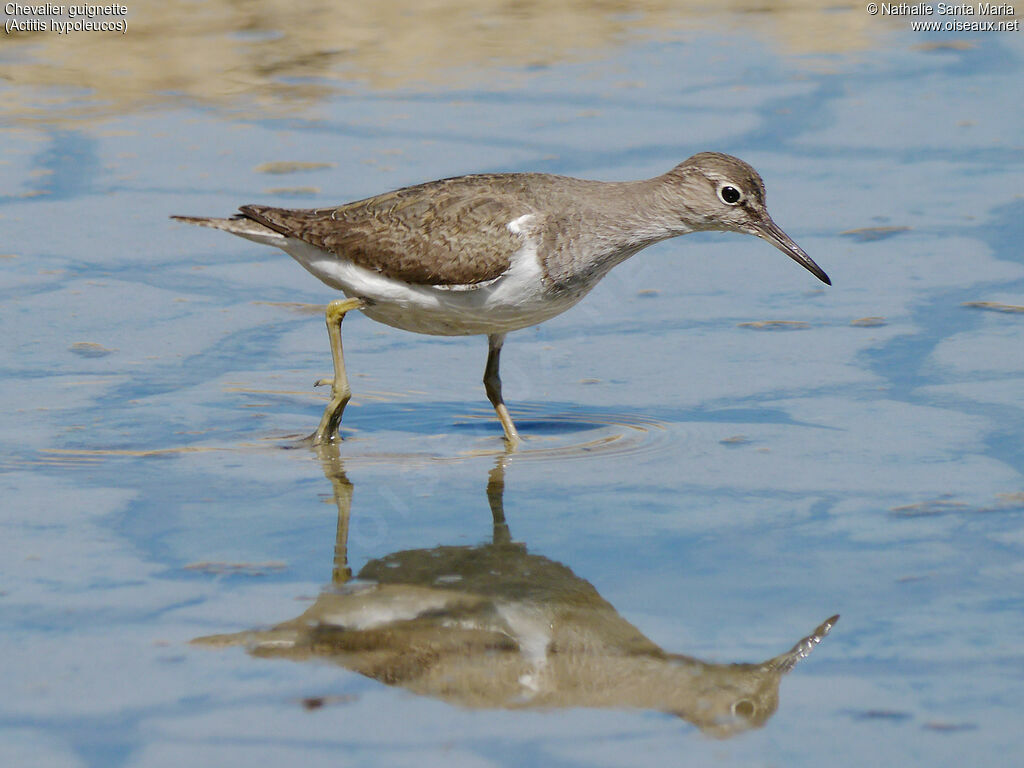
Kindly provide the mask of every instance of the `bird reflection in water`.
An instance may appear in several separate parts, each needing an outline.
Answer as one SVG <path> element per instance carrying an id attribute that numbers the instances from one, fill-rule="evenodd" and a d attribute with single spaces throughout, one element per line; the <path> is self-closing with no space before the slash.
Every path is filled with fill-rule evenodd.
<path id="1" fill-rule="evenodd" d="M 322 445 L 320 457 L 338 506 L 338 533 L 332 583 L 301 616 L 268 629 L 202 637 L 193 642 L 211 646 L 245 645 L 253 656 L 328 661 L 384 683 L 464 707 L 518 709 L 585 707 L 650 709 L 675 714 L 713 737 L 726 738 L 762 724 L 777 710 L 780 680 L 828 634 L 839 616 L 829 618 L 786 652 L 761 663 L 718 664 L 664 651 L 623 618 L 590 584 L 563 565 L 529 552 L 524 544 L 512 541 L 503 510 L 505 456 L 499 459 L 488 477 L 487 496 L 493 518 L 492 541 L 476 546 L 446 546 L 397 552 L 366 563 L 353 582 L 347 560 L 347 535 L 352 489 L 334 444 Z"/>

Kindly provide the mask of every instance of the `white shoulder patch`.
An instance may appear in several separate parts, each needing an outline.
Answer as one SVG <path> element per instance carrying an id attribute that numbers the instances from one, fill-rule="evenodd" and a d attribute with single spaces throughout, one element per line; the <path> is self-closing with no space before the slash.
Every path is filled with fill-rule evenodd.
<path id="1" fill-rule="evenodd" d="M 511 233 L 519 235 L 522 234 L 526 234 L 526 230 L 529 229 L 536 217 L 532 212 L 521 216 L 507 223 L 506 227 Z"/>

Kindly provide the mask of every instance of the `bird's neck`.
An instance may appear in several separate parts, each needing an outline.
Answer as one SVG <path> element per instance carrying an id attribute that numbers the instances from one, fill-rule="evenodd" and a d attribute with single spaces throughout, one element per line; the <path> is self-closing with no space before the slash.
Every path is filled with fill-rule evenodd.
<path id="1" fill-rule="evenodd" d="M 643 181 L 600 183 L 588 197 L 588 207 L 578 210 L 573 222 L 563 222 L 572 233 L 569 242 L 561 241 L 547 254 L 549 271 L 556 283 L 593 285 L 610 270 L 644 248 L 657 242 L 695 230 L 673 210 L 657 178 Z"/>
<path id="2" fill-rule="evenodd" d="M 679 209 L 679 201 L 666 194 L 666 185 L 658 178 L 632 182 L 611 183 L 604 185 L 599 207 L 595 206 L 592 213 L 594 230 L 616 247 L 634 252 L 656 242 L 693 231 L 697 228 L 689 219 L 688 211 Z"/>

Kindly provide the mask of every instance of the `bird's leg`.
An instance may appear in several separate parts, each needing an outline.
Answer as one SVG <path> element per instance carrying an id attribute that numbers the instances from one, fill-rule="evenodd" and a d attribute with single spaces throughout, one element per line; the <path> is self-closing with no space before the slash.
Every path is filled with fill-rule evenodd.
<path id="1" fill-rule="evenodd" d="M 337 432 L 345 408 L 351 397 L 351 391 L 345 369 L 343 355 L 341 332 L 341 324 L 346 314 L 350 311 L 362 308 L 367 304 L 360 297 L 331 301 L 326 308 L 326 321 L 330 342 L 333 361 L 334 375 L 332 379 L 320 379 L 313 386 L 331 383 L 331 397 L 316 431 L 310 438 L 314 445 L 320 445 L 333 441 Z"/>
<path id="2" fill-rule="evenodd" d="M 517 447 L 521 441 L 507 408 L 502 397 L 499 369 L 500 354 L 504 340 L 505 333 L 488 335 L 489 351 L 483 381 L 488 398 L 494 408 L 503 428 L 506 444 L 511 448 Z"/>

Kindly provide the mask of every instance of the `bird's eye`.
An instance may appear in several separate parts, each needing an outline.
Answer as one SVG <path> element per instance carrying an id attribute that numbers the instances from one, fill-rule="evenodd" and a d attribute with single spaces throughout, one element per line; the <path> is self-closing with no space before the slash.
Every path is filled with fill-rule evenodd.
<path id="1" fill-rule="evenodd" d="M 752 718 L 756 713 L 756 707 L 751 700 L 743 699 L 736 702 L 732 706 L 733 714 L 748 720 Z"/>
<path id="2" fill-rule="evenodd" d="M 735 186 L 725 184 L 719 187 L 718 190 L 718 195 L 721 200 L 728 205 L 737 205 L 742 199 L 742 194 Z"/>

